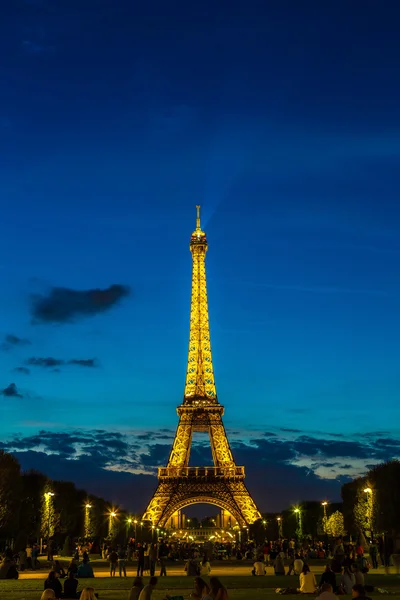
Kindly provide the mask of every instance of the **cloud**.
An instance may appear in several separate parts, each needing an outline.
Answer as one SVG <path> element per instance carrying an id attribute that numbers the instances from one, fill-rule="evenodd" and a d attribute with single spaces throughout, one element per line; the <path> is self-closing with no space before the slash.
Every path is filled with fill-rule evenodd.
<path id="1" fill-rule="evenodd" d="M 14 367 L 13 371 L 22 374 L 29 375 L 30 373 L 30 369 L 26 368 L 28 367 L 19 366 L 15 368 Z"/>
<path id="2" fill-rule="evenodd" d="M 34 323 L 62 323 L 71 322 L 75 319 L 91 316 L 107 311 L 117 304 L 122 298 L 130 295 L 130 288 L 126 286 L 118 284 L 114 284 L 105 289 L 95 289 L 79 291 L 60 287 L 55 287 L 46 295 L 36 295 L 31 298 L 31 311 Z"/>
<path id="3" fill-rule="evenodd" d="M 13 334 L 9 334 L 5 335 L 4 340 L 1 346 L 2 350 L 9 350 L 14 347 L 18 346 L 22 347 L 28 345 L 32 344 L 31 343 L 28 339 L 22 338 L 19 337 Z"/>
<path id="4" fill-rule="evenodd" d="M 15 383 L 11 383 L 5 388 L 0 392 L 1 395 L 8 397 L 14 397 L 23 398 L 23 395 L 19 393 L 17 387 Z"/>
<path id="5" fill-rule="evenodd" d="M 53 357 L 31 357 L 24 362 L 28 365 L 46 368 L 53 368 L 54 371 L 60 372 L 60 369 L 55 368 L 64 365 L 75 365 L 86 368 L 94 368 L 99 366 L 97 359 L 71 359 L 69 360 L 57 359 Z"/>
<path id="6" fill-rule="evenodd" d="M 84 486 L 91 492 L 107 497 L 111 482 L 115 481 L 115 495 L 131 510 L 143 510 L 157 484 L 156 475 L 158 467 L 166 465 L 171 448 L 172 430 L 118 432 L 99 429 L 94 430 L 50 431 L 42 429 L 37 434 L 29 436 L 15 436 L 7 442 L 2 444 L 4 448 L 15 453 L 25 466 L 42 470 L 51 477 L 60 472 L 80 486 Z M 329 440 L 303 435 L 293 438 L 284 439 L 277 436 L 268 439 L 261 432 L 259 436 L 247 440 L 233 439 L 231 445 L 236 464 L 245 466 L 248 487 L 262 511 L 277 511 L 300 501 L 326 497 L 331 501 L 339 501 L 341 485 L 355 475 L 363 474 L 373 462 L 380 462 L 400 455 L 400 441 L 394 438 L 369 435 L 363 436 L 361 442 L 349 439 Z M 193 443 L 191 450 L 190 465 L 211 464 L 211 454 L 208 442 Z M 130 484 L 132 488 L 138 484 L 141 493 L 134 495 L 125 493 Z M 85 468 L 88 475 L 88 484 L 84 479 Z"/>
<path id="7" fill-rule="evenodd" d="M 44 367 L 47 368 L 52 367 L 56 367 L 65 364 L 65 360 L 56 359 L 52 357 L 43 358 L 37 357 L 31 357 L 24 362 L 28 365 Z"/>
<path id="8" fill-rule="evenodd" d="M 77 365 L 82 367 L 93 368 L 98 367 L 98 363 L 97 363 L 96 359 L 72 359 L 68 361 L 68 364 L 73 365 Z"/>

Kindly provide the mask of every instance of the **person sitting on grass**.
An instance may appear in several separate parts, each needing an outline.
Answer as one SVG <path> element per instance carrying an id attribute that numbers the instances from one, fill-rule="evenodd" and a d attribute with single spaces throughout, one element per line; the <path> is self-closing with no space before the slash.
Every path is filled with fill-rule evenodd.
<path id="1" fill-rule="evenodd" d="M 320 580 L 320 588 L 321 590 L 323 585 L 328 584 L 332 586 L 334 592 L 335 592 L 337 588 L 336 583 L 336 576 L 334 572 L 332 571 L 331 566 L 327 563 L 325 570 L 322 574 Z"/>
<path id="2" fill-rule="evenodd" d="M 363 585 L 359 584 L 355 584 L 352 588 L 352 596 L 354 599 L 361 600 L 371 600 L 366 594 L 365 588 Z"/>
<path id="3" fill-rule="evenodd" d="M 78 581 L 75 577 L 75 574 L 71 571 L 70 571 L 67 578 L 64 582 L 64 598 L 73 599 L 79 598 L 80 594 L 78 592 L 77 594 Z"/>
<path id="4" fill-rule="evenodd" d="M 300 575 L 301 572 L 304 565 L 304 562 L 303 562 L 298 554 L 296 554 L 294 558 L 290 561 L 287 575 L 290 576 L 292 573 L 296 575 Z"/>
<path id="5" fill-rule="evenodd" d="M 266 571 L 264 562 L 262 561 L 260 557 L 256 560 L 256 561 L 253 566 L 252 575 L 255 576 L 262 576 L 266 575 Z"/>
<path id="6" fill-rule="evenodd" d="M 93 569 L 91 565 L 87 560 L 88 559 L 84 559 L 82 563 L 79 565 L 76 576 L 79 578 L 94 578 L 94 574 Z"/>
<path id="7" fill-rule="evenodd" d="M 195 600 L 201 600 L 209 594 L 210 589 L 206 582 L 200 577 L 195 577 L 194 582 L 194 589 L 190 596 Z"/>
<path id="8" fill-rule="evenodd" d="M 365 580 L 364 575 L 361 571 L 358 565 L 355 563 L 353 566 L 352 570 L 354 574 L 355 580 L 355 584 L 359 584 L 363 586 L 365 585 Z"/>
<path id="9" fill-rule="evenodd" d="M 95 591 L 93 587 L 86 587 L 84 588 L 83 588 L 81 593 L 80 596 L 80 600 L 97 600 L 98 595 L 94 593 L 96 592 Z"/>
<path id="10" fill-rule="evenodd" d="M 338 598 L 334 593 L 332 585 L 328 583 L 324 583 L 320 588 L 320 594 L 317 598 L 316 600 L 338 600 Z"/>
<path id="11" fill-rule="evenodd" d="M 274 564 L 274 572 L 276 576 L 280 576 L 285 575 L 285 569 L 284 560 L 281 555 L 282 554 L 278 554 L 275 559 Z"/>
<path id="12" fill-rule="evenodd" d="M 56 597 L 54 591 L 55 590 L 49 589 L 44 590 L 41 596 L 41 599 L 39 600 L 55 600 Z"/>
<path id="13" fill-rule="evenodd" d="M 144 584 L 143 586 L 143 581 L 141 576 L 138 576 L 134 579 L 133 583 L 129 596 L 129 600 L 138 600 L 141 592 L 143 590 Z"/>
<path id="14" fill-rule="evenodd" d="M 74 558 L 72 558 L 70 563 L 67 569 L 67 575 L 71 572 L 73 572 L 75 576 L 76 575 L 78 571 L 78 564 Z"/>
<path id="15" fill-rule="evenodd" d="M 62 594 L 62 586 L 60 581 L 59 580 L 55 571 L 50 571 L 47 579 L 45 580 L 44 585 L 44 589 L 52 589 L 54 592 L 57 599 L 61 598 Z"/>
<path id="16" fill-rule="evenodd" d="M 227 591 L 218 578 L 214 577 L 210 577 L 210 591 L 209 595 L 203 596 L 203 600 L 229 600 Z"/>
<path id="17" fill-rule="evenodd" d="M 53 569 L 57 574 L 59 578 L 63 579 L 66 577 L 66 573 L 59 560 L 55 560 Z"/>
<path id="18" fill-rule="evenodd" d="M 12 550 L 8 549 L 5 554 L 5 556 L 0 566 L 0 579 L 18 579 L 19 575 L 13 555 Z"/>
<path id="19" fill-rule="evenodd" d="M 354 574 L 350 568 L 346 567 L 343 572 L 340 583 L 340 592 L 344 594 L 351 594 L 353 586 L 355 585 L 355 578 Z"/>
<path id="20" fill-rule="evenodd" d="M 299 592 L 305 594 L 314 594 L 317 590 L 317 584 L 315 576 L 310 570 L 309 566 L 306 564 L 304 564 L 302 571 L 300 575 L 300 587 Z"/>
<path id="21" fill-rule="evenodd" d="M 151 600 L 151 597 L 154 589 L 157 584 L 158 580 L 158 578 L 154 576 L 149 579 L 149 584 L 145 586 L 144 587 L 141 592 L 138 600 Z"/>

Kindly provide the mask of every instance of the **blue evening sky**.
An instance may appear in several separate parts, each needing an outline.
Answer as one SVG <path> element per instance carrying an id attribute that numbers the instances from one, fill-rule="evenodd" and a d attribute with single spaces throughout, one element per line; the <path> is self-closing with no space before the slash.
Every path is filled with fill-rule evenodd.
<path id="1" fill-rule="evenodd" d="M 0 435 L 6 447 L 17 449 L 23 465 L 57 471 L 44 458 L 84 460 L 92 455 L 76 437 L 71 454 L 57 450 L 58 434 L 99 430 L 116 433 L 129 445 L 119 454 L 112 453 L 97 467 L 145 473 L 164 463 L 177 420 L 175 409 L 183 395 L 189 326 L 191 259 L 188 244 L 195 222 L 195 204 L 202 204 L 202 224 L 210 241 L 207 262 L 212 343 L 217 389 L 238 459 L 251 468 L 265 464 L 265 478 L 270 480 L 270 459 L 312 480 L 310 496 L 329 488 L 336 498 L 344 474 L 362 472 L 366 465 L 400 454 L 399 415 L 400 259 L 400 138 L 399 3 L 362 0 L 206 2 L 106 0 L 29 0 L 9 4 L 1 24 L 0 167 L 1 234 L 0 239 L 0 331 L 3 345 L 0 357 Z M 107 291 L 102 309 L 75 313 L 72 319 L 37 318 L 34 301 L 53 302 L 55 288 L 64 288 L 63 305 L 67 312 L 73 291 L 107 290 L 113 284 L 131 289 L 108 304 Z M 257 496 L 260 506 L 274 506 L 293 498 L 277 486 L 275 504 Z M 152 446 L 152 432 L 168 429 L 164 442 Z M 95 358 L 94 363 L 64 364 Z"/>

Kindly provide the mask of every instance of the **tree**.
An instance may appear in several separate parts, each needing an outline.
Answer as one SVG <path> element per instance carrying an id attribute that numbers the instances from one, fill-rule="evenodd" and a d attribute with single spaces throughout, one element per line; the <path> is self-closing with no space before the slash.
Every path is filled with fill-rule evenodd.
<path id="1" fill-rule="evenodd" d="M 325 529 L 327 534 L 335 538 L 340 537 L 346 535 L 346 532 L 344 526 L 344 519 L 343 515 L 340 511 L 336 511 L 327 519 Z"/>
<path id="2" fill-rule="evenodd" d="M 21 537 L 21 544 L 24 538 L 24 545 L 28 542 L 36 540 L 40 535 L 42 514 L 41 513 L 43 497 L 47 480 L 46 476 L 36 471 L 32 470 L 22 474 L 21 509 L 20 513 L 19 526 Z"/>
<path id="3" fill-rule="evenodd" d="M 0 450 L 0 529 L 3 537 L 11 537 L 18 527 L 19 514 L 20 510 L 21 479 L 20 466 L 18 462 L 12 455 Z"/>
<path id="4" fill-rule="evenodd" d="M 368 494 L 371 505 L 372 521 L 372 527 L 373 531 L 381 533 L 383 532 L 400 533 L 400 513 L 399 509 L 400 503 L 400 461 L 393 460 L 373 467 L 368 474 L 368 480 L 370 483 L 371 492 Z"/>

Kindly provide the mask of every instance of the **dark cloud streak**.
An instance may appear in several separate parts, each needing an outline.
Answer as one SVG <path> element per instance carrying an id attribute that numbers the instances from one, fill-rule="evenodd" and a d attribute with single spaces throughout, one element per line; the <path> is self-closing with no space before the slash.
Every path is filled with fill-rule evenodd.
<path id="1" fill-rule="evenodd" d="M 10 383 L 9 385 L 0 392 L 0 394 L 6 397 L 10 397 L 23 398 L 23 395 L 19 392 L 15 383 Z"/>
<path id="2" fill-rule="evenodd" d="M 80 291 L 67 288 L 55 287 L 46 295 L 36 295 L 31 298 L 31 312 L 34 323 L 64 323 L 71 322 L 75 319 L 91 316 L 107 311 L 117 304 L 120 300 L 130 294 L 130 287 L 119 284 L 114 284 L 105 289 L 93 289 Z"/>

